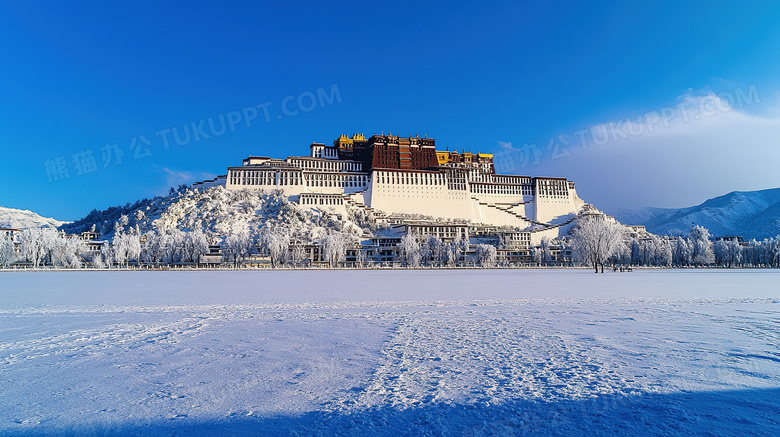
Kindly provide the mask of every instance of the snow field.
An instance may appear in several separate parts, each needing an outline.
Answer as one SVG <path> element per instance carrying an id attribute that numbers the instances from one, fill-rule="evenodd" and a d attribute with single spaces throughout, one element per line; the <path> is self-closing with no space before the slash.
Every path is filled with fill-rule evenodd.
<path id="1" fill-rule="evenodd" d="M 174 435 L 178 434 L 291 435 L 525 435 L 596 435 L 620 433 L 648 435 L 777 435 L 780 428 L 780 273 L 771 271 L 665 270 L 596 275 L 587 270 L 486 271 L 150 272 L 23 272 L 0 275 L 0 435 Z"/>

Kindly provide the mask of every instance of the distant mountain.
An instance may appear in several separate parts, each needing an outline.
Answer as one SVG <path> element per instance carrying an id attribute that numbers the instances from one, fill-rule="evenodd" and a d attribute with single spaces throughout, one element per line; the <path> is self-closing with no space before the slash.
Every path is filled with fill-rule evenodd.
<path id="1" fill-rule="evenodd" d="M 28 210 L 13 209 L 0 206 L 0 227 L 5 228 L 24 229 L 38 227 L 49 227 L 56 228 L 68 222 L 40 216 L 40 215 Z"/>
<path id="2" fill-rule="evenodd" d="M 747 192 L 733 192 L 708 200 L 697 206 L 677 209 L 657 208 L 652 207 L 626 210 L 620 210 L 609 212 L 622 223 L 636 225 L 645 225 L 649 232 L 661 235 L 686 235 L 693 224 L 705 226 L 713 236 L 728 236 L 737 235 L 749 239 L 763 239 L 780 235 L 780 188 L 766 190 Z"/>

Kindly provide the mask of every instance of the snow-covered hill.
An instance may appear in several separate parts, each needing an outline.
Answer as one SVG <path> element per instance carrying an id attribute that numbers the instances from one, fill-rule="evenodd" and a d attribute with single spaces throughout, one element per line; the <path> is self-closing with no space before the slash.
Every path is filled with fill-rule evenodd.
<path id="1" fill-rule="evenodd" d="M 256 237 L 263 228 L 277 229 L 293 237 L 313 240 L 333 230 L 337 230 L 356 235 L 362 234 L 364 228 L 373 226 L 373 220 L 365 216 L 352 216 L 343 224 L 330 214 L 314 214 L 300 210 L 281 195 L 259 191 L 232 191 L 218 186 L 201 190 L 182 188 L 165 196 L 160 196 L 102 210 L 93 210 L 83 218 L 64 225 L 60 228 L 69 233 L 78 233 L 89 230 L 93 227 L 105 238 L 111 238 L 117 226 L 125 232 L 137 227 L 140 233 L 173 229 L 188 231 L 199 229 L 214 239 L 220 239 L 228 235 L 246 232 Z"/>
<path id="2" fill-rule="evenodd" d="M 48 227 L 57 228 L 69 222 L 60 221 L 53 218 L 47 218 L 28 210 L 17 209 L 0 206 L 0 227 L 5 228 L 23 229 L 39 227 Z"/>
<path id="3" fill-rule="evenodd" d="M 733 192 L 708 200 L 696 206 L 678 209 L 654 208 L 650 207 L 630 210 L 619 210 L 610 212 L 622 223 L 646 226 L 649 232 L 662 235 L 686 235 L 693 224 L 707 227 L 713 236 L 725 236 L 738 235 L 748 239 L 761 239 L 774 237 L 780 234 L 780 188 L 748 192 Z"/>

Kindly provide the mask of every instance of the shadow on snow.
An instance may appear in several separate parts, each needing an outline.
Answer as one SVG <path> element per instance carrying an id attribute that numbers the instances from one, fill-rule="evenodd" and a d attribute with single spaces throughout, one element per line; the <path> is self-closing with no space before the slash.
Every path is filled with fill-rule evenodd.
<path id="1" fill-rule="evenodd" d="M 261 435 L 265 436 L 352 435 L 453 435 L 578 435 L 587 436 L 610 435 L 741 435 L 780 436 L 780 388 L 729 391 L 639 395 L 626 397 L 607 395 L 594 399 L 545 402 L 518 400 L 498 405 L 457 405 L 431 404 L 414 408 L 383 407 L 345 413 L 331 413 L 315 412 L 298 415 L 268 417 L 236 416 L 215 420 L 200 420 L 184 417 L 159 422 L 114 424 L 88 423 L 61 429 L 46 427 L 45 421 L 33 429 L 18 425 L 0 432 L 4 436 L 38 436 L 61 435 L 83 436 L 180 435 Z"/>

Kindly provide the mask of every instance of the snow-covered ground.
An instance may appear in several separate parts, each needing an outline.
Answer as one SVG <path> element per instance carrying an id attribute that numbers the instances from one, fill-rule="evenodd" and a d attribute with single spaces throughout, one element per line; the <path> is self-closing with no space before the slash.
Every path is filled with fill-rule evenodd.
<path id="1" fill-rule="evenodd" d="M 458 270 L 452 271 L 82 272 L 0 273 L 0 435 L 407 435 L 615 435 L 780 435 L 780 271 L 658 270 L 596 275 L 587 270 Z"/>

